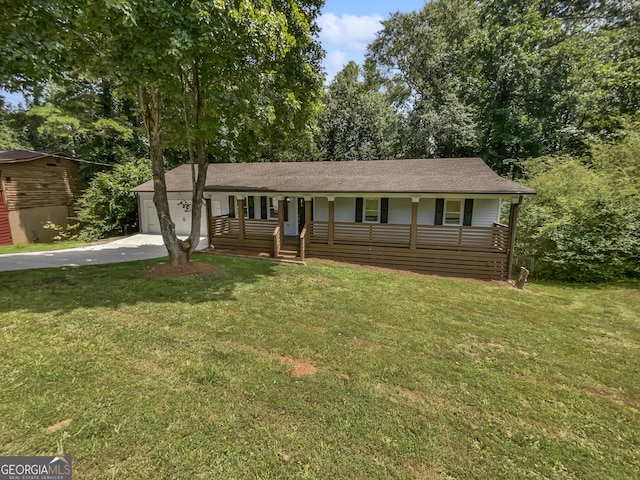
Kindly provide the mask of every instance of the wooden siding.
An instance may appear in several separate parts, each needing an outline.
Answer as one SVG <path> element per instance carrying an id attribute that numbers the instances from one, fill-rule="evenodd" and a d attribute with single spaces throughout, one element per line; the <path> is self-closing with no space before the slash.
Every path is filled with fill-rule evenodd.
<path id="1" fill-rule="evenodd" d="M 78 180 L 79 165 L 76 161 L 58 158 L 49 157 L 26 162 L 2 164 L 2 183 L 4 187 L 7 210 L 12 211 L 23 209 L 48 206 L 58 206 L 63 205 L 72 206 L 81 192 L 81 186 Z"/>
<path id="2" fill-rule="evenodd" d="M 374 246 L 369 247 L 341 245 L 330 246 L 315 244 L 308 244 L 306 252 L 307 258 L 322 258 L 353 263 L 391 268 L 445 276 L 467 277 L 488 280 L 505 280 L 507 272 L 507 253 L 478 253 L 463 251 L 456 251 L 421 249 L 413 251 L 399 248 Z"/>

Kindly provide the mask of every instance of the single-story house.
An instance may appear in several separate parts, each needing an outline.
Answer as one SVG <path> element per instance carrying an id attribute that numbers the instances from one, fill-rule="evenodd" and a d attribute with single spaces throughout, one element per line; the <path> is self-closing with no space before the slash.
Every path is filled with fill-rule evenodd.
<path id="1" fill-rule="evenodd" d="M 518 206 L 524 195 L 535 194 L 533 190 L 501 177 L 494 172 L 479 158 L 441 158 L 429 159 L 329 162 L 210 164 L 207 174 L 201 230 L 208 233 L 210 244 L 216 248 L 250 250 L 270 253 L 273 257 L 322 258 L 444 275 L 504 280 L 508 277 L 513 251 Z M 178 234 L 186 235 L 190 232 L 191 212 L 191 166 L 183 165 L 165 174 L 171 214 Z M 158 217 L 152 200 L 153 184 L 149 181 L 132 189 L 138 195 L 141 231 L 147 233 L 159 233 Z M 510 220 L 507 226 L 499 222 L 502 202 L 510 203 Z"/>
<path id="2" fill-rule="evenodd" d="M 58 225 L 66 226 L 73 215 L 74 204 L 81 192 L 81 185 L 78 179 L 79 167 L 78 161 L 62 153 L 49 153 L 24 150 L 15 150 L 11 151 L 0 151 L 0 245 L 20 244 L 38 241 L 50 241 L 56 232 L 42 228 L 43 224 L 50 221 Z"/>

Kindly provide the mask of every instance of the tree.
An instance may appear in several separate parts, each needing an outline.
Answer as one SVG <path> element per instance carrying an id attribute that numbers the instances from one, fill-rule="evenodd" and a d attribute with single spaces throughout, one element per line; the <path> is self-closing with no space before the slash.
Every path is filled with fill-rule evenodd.
<path id="1" fill-rule="evenodd" d="M 640 73 L 637 62 L 640 57 L 640 3 L 626 0 L 481 0 L 434 0 L 418 12 L 393 14 L 369 48 L 369 55 L 378 63 L 397 110 L 406 118 L 407 129 L 402 139 L 412 155 L 447 156 L 480 155 L 500 172 L 504 159 L 521 159 L 558 153 L 584 155 L 594 138 L 611 139 L 622 133 L 621 122 L 625 115 L 632 115 L 639 109 Z"/>
<path id="2" fill-rule="evenodd" d="M 478 28 L 478 10 L 475 2 L 468 0 L 440 0 L 427 3 L 421 11 L 410 13 L 396 13 L 383 23 L 384 27 L 375 40 L 369 47 L 369 56 L 379 65 L 396 108 L 406 117 L 407 128 L 404 132 L 403 141 L 407 149 L 406 155 L 414 157 L 425 156 L 431 157 L 466 156 L 477 151 L 476 119 L 474 115 L 474 107 L 466 100 L 466 88 L 469 81 L 468 50 L 469 40 Z"/>
<path id="3" fill-rule="evenodd" d="M 136 97 L 147 132 L 155 192 L 154 201 L 159 217 L 162 234 L 172 264 L 186 263 L 199 242 L 201 210 L 207 167 L 210 160 L 235 161 L 277 137 L 275 130 L 282 129 L 279 140 L 286 144 L 285 132 L 295 132 L 308 122 L 321 85 L 321 76 L 317 73 L 319 49 L 313 38 L 313 23 L 322 3 L 318 0 L 296 1 L 282 0 L 247 1 L 143 2 L 134 0 L 106 3 L 95 0 L 75 1 L 60 0 L 39 11 L 37 1 L 18 6 L 11 4 L 12 25 L 5 43 L 14 43 L 18 50 L 38 57 L 37 46 L 42 43 L 63 45 L 68 58 L 57 60 L 52 65 L 39 59 L 37 67 L 24 70 L 34 77 L 43 78 L 45 72 L 58 68 L 82 68 L 90 78 L 101 78 L 110 73 L 121 92 Z M 192 231 L 186 240 L 177 239 L 169 213 L 163 164 L 165 144 L 188 151 L 193 168 Z M 46 23 L 34 42 L 22 30 L 35 17 Z M 23 74 L 24 61 L 9 65 L 15 77 Z"/>
<path id="4" fill-rule="evenodd" d="M 398 131 L 399 121 L 391 106 L 382 92 L 380 83 L 376 78 L 376 72 L 371 62 L 362 69 L 352 60 L 336 76 L 324 95 L 324 108 L 319 117 L 319 125 L 318 146 L 325 159 L 334 161 L 349 160 L 372 160 L 398 157 L 399 146 Z"/>
<path id="5" fill-rule="evenodd" d="M 523 162 L 527 184 L 539 192 L 523 204 L 519 220 L 517 253 L 535 258 L 535 275 L 539 278 L 560 280 L 593 282 L 640 276 L 640 129 L 637 124 L 626 125 L 627 133 L 621 142 L 600 142 L 592 144 L 588 155 L 583 157 L 543 157 Z"/>
<path id="6" fill-rule="evenodd" d="M 138 228 L 138 201 L 131 193 L 131 189 L 151 178 L 151 165 L 147 159 L 135 159 L 116 164 L 110 170 L 97 173 L 90 182 L 88 187 L 78 201 L 78 220 L 85 225 L 79 237 L 87 241 L 101 238 L 106 234 L 119 233 L 125 235 Z"/>

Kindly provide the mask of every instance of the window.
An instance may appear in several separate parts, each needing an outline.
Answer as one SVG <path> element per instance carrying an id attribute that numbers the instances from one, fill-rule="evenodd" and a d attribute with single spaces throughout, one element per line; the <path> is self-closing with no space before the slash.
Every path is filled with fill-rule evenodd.
<path id="1" fill-rule="evenodd" d="M 380 200 L 375 198 L 366 198 L 364 201 L 364 222 L 373 223 L 378 223 L 380 219 Z"/>
<path id="2" fill-rule="evenodd" d="M 445 205 L 445 213 L 444 218 L 443 225 L 461 225 L 462 215 L 462 208 L 463 204 L 462 200 L 446 200 Z"/>
<path id="3" fill-rule="evenodd" d="M 278 219 L 278 202 L 277 198 L 273 197 L 268 198 L 268 218 L 271 219 Z"/>

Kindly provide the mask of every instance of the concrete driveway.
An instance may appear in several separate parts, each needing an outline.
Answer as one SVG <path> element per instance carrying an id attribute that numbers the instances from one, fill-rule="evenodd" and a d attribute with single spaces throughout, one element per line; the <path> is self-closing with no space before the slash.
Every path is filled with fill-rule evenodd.
<path id="1" fill-rule="evenodd" d="M 159 258 L 167 256 L 167 251 L 163 243 L 161 235 L 139 234 L 107 243 L 84 247 L 53 251 L 37 252 L 0 255 L 0 271 L 10 271 L 43 268 L 55 268 L 73 266 L 116 263 L 146 259 Z M 198 249 L 207 248 L 206 238 L 202 237 L 199 244 Z"/>

